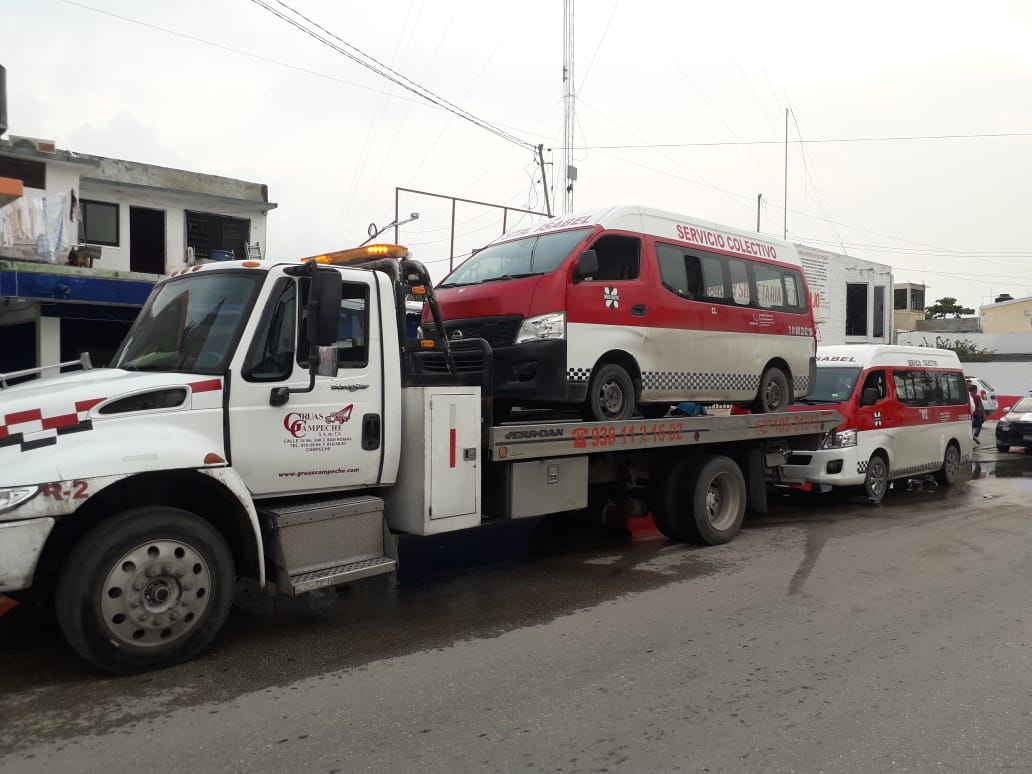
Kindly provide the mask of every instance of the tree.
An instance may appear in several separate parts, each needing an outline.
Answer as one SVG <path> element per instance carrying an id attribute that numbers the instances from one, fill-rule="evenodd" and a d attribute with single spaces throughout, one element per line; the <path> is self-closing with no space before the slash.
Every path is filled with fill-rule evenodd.
<path id="1" fill-rule="evenodd" d="M 957 303 L 957 299 L 952 297 L 945 297 L 937 300 L 933 306 L 926 308 L 925 320 L 953 317 L 957 318 L 974 314 L 974 309 L 964 307 Z"/>
<path id="2" fill-rule="evenodd" d="M 955 341 L 936 335 L 935 343 L 931 345 L 925 337 L 921 346 L 951 350 L 955 352 L 961 362 L 987 362 L 992 360 L 992 356 L 995 351 L 985 347 L 980 347 L 972 341 L 959 339 Z"/>

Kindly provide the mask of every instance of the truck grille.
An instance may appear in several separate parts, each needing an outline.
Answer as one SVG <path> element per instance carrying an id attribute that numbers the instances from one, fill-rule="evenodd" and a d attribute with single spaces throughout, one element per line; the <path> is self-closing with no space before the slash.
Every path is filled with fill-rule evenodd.
<path id="1" fill-rule="evenodd" d="M 461 339 L 468 339 L 479 338 L 484 339 L 494 348 L 511 346 L 518 331 L 523 318 L 518 315 L 484 318 L 473 318 L 461 320 L 446 320 L 444 324 L 449 340 L 455 340 L 457 332 L 461 332 Z M 429 337 L 436 337 L 436 326 L 432 323 L 424 323 L 422 327 L 425 335 Z"/>

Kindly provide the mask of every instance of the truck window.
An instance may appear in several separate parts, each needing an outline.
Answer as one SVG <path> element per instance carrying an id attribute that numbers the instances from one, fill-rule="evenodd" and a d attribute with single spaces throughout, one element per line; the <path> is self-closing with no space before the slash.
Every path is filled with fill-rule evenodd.
<path id="1" fill-rule="evenodd" d="M 257 382 L 285 380 L 293 373 L 296 312 L 296 283 L 292 280 L 284 279 L 279 281 L 257 330 L 243 367 L 242 373 L 244 380 Z"/>
<path id="2" fill-rule="evenodd" d="M 338 356 L 338 366 L 342 368 L 358 368 L 368 365 L 368 345 L 369 319 L 368 309 L 369 287 L 366 283 L 342 282 L 341 313 L 336 344 Z M 309 348 L 307 333 L 306 304 L 308 287 L 308 280 L 304 278 L 301 282 L 302 304 L 300 314 L 298 336 L 297 363 L 306 367 Z"/>

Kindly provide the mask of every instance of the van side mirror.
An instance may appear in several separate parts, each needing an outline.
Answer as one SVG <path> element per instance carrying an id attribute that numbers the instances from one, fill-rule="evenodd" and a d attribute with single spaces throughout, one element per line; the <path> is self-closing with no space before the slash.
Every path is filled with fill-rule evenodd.
<path id="1" fill-rule="evenodd" d="M 863 389 L 861 397 L 861 406 L 874 405 L 878 400 L 878 390 L 874 387 L 868 387 Z"/>
<path id="2" fill-rule="evenodd" d="M 594 278 L 598 274 L 599 268 L 597 253 L 593 250 L 585 250 L 579 257 L 575 268 L 574 281 L 578 282 Z"/>

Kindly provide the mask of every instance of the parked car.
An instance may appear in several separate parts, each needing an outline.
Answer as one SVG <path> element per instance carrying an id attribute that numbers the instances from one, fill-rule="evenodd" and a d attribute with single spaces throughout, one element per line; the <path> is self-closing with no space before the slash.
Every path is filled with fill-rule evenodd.
<path id="1" fill-rule="evenodd" d="M 986 416 L 987 417 L 997 411 L 998 407 L 998 403 L 995 391 L 989 383 L 979 377 L 967 376 L 966 379 L 968 385 L 974 384 L 982 401 Z"/>
<path id="2" fill-rule="evenodd" d="M 1011 409 L 1005 409 L 1005 413 L 997 422 L 995 432 L 996 449 L 1001 452 L 1007 451 L 1012 447 L 1019 446 L 1024 447 L 1026 451 L 1032 448 L 1032 397 L 1022 397 Z"/>

